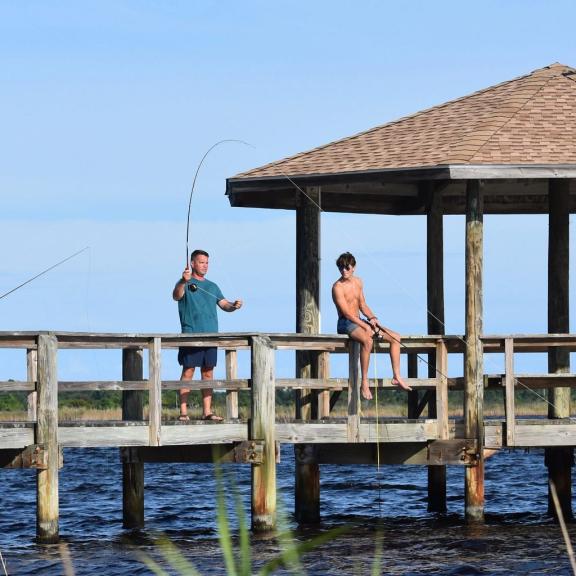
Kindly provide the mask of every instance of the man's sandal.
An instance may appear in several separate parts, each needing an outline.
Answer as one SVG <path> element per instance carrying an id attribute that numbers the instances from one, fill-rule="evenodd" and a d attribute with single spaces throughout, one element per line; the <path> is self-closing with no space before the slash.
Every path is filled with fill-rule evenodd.
<path id="1" fill-rule="evenodd" d="M 190 420 L 188 416 L 189 415 L 181 415 L 178 417 L 178 421 L 183 422 L 188 422 Z"/>
<path id="2" fill-rule="evenodd" d="M 219 422 L 223 421 L 223 418 L 216 415 L 216 414 L 211 413 L 202 417 L 202 420 L 206 421 Z"/>

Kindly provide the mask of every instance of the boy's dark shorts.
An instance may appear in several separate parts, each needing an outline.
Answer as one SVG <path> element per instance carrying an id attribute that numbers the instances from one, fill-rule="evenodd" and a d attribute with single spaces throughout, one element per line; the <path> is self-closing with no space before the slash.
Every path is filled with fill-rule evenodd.
<path id="1" fill-rule="evenodd" d="M 185 369 L 195 367 L 204 367 L 211 368 L 216 366 L 217 362 L 217 347 L 180 347 L 178 354 L 178 363 Z"/>

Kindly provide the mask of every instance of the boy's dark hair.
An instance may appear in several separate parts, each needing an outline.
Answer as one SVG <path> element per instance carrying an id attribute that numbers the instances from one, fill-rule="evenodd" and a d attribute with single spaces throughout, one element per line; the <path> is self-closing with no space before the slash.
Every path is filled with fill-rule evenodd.
<path id="1" fill-rule="evenodd" d="M 340 255 L 336 261 L 337 268 L 340 268 L 348 266 L 355 267 L 356 263 L 355 257 L 349 252 L 345 252 Z"/>
<path id="2" fill-rule="evenodd" d="M 200 255 L 203 256 L 209 257 L 209 255 L 206 251 L 197 249 L 192 252 L 190 258 L 191 261 L 195 259 L 195 257 L 200 256 Z"/>

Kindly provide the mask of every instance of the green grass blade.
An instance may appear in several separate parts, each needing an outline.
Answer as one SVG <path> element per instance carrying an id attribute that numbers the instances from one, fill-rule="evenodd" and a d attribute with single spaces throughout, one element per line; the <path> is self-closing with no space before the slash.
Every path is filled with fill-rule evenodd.
<path id="1" fill-rule="evenodd" d="M 234 494 L 236 515 L 238 520 L 239 527 L 240 547 L 240 572 L 241 576 L 251 576 L 252 572 L 251 561 L 251 545 L 248 525 L 241 498 L 236 485 L 233 488 Z"/>
<path id="2" fill-rule="evenodd" d="M 215 472 L 217 483 L 217 512 L 218 534 L 221 548 L 223 555 L 228 576 L 237 576 L 237 572 L 232 543 L 232 539 L 224 495 L 224 489 L 222 477 L 222 473 L 220 465 L 215 460 Z"/>
<path id="3" fill-rule="evenodd" d="M 170 576 L 166 571 L 162 569 L 158 563 L 146 554 L 138 554 L 139 560 L 144 564 L 157 576 Z"/>
<path id="4" fill-rule="evenodd" d="M 201 576 L 197 569 L 185 558 L 183 554 L 166 536 L 157 539 L 157 544 L 164 557 L 171 567 L 175 569 L 181 576 Z"/>
<path id="5" fill-rule="evenodd" d="M 380 576 L 381 572 L 382 551 L 383 545 L 383 538 L 381 534 L 377 532 L 375 552 L 375 555 L 372 567 L 372 573 L 371 571 L 372 576 Z"/>
<path id="6" fill-rule="evenodd" d="M 300 558 L 306 553 L 315 549 L 327 542 L 332 541 L 350 530 L 350 526 L 342 526 L 323 533 L 306 542 L 292 543 L 288 544 L 288 549 L 284 551 L 281 555 L 265 564 L 258 574 L 262 576 L 267 576 L 271 574 L 277 569 L 282 566 L 290 566 L 286 562 L 290 562 L 295 555 Z"/>

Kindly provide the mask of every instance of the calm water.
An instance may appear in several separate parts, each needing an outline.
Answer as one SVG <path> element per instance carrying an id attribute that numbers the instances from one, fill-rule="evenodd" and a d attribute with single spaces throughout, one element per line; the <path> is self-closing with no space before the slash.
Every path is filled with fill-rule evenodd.
<path id="1" fill-rule="evenodd" d="M 463 469 L 450 466 L 448 473 L 448 515 L 438 516 L 426 513 L 427 472 L 424 467 L 386 466 L 379 472 L 373 467 L 321 466 L 323 523 L 319 530 L 293 531 L 293 538 L 304 541 L 320 531 L 349 524 L 350 532 L 304 556 L 302 562 L 307 574 L 370 574 L 378 537 L 382 541 L 381 564 L 383 574 L 442 574 L 457 575 L 480 574 L 571 574 L 560 530 L 547 517 L 546 471 L 542 452 L 501 452 L 487 461 L 486 484 L 486 526 L 471 528 L 463 524 Z M 137 534 L 121 529 L 121 473 L 117 449 L 66 449 L 60 487 L 60 526 L 66 553 L 70 553 L 76 575 L 152 574 L 137 558 L 139 551 L 158 557 L 151 542 L 158 531 L 167 534 L 203 574 L 225 574 L 215 526 L 215 480 L 211 465 L 183 464 L 146 465 L 146 530 Z M 63 547 L 35 545 L 35 472 L 4 470 L 0 472 L 0 547 L 10 574 L 65 574 L 59 558 Z M 291 447 L 283 447 L 278 483 L 288 524 L 293 528 L 293 460 Z M 248 466 L 226 466 L 225 480 L 240 489 L 248 511 L 250 472 Z M 277 555 L 281 545 L 275 540 L 253 538 L 253 556 L 255 568 Z M 569 531 L 576 543 L 576 526 Z"/>

